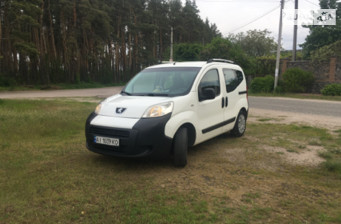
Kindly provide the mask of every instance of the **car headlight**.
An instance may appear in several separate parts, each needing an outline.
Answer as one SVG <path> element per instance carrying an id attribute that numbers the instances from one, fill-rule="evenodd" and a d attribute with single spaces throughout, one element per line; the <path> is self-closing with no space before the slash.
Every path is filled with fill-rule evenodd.
<path id="1" fill-rule="evenodd" d="M 146 118 L 159 117 L 166 115 L 172 112 L 173 110 L 173 102 L 167 102 L 162 104 L 154 105 L 148 108 L 145 112 L 142 117 Z"/>
<path id="2" fill-rule="evenodd" d="M 98 114 L 99 114 L 100 110 L 101 110 L 102 104 L 100 104 L 102 103 L 98 104 L 95 110 L 95 113 Z"/>

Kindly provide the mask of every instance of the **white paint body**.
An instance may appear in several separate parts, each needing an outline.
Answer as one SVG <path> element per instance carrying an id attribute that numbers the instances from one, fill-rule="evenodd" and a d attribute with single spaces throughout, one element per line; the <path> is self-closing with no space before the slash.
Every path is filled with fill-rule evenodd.
<path id="1" fill-rule="evenodd" d="M 101 108 L 96 117 L 91 121 L 91 125 L 128 129 L 132 129 L 135 124 L 140 120 L 147 109 L 154 105 L 170 102 L 173 102 L 173 109 L 170 118 L 166 124 L 164 130 L 164 135 L 172 139 L 179 128 L 185 124 L 189 124 L 193 126 L 195 130 L 195 140 L 193 146 L 228 131 L 232 130 L 235 124 L 237 116 L 241 110 L 248 111 L 247 89 L 245 77 L 241 68 L 237 65 L 229 63 L 213 62 L 209 63 L 205 62 L 183 62 L 185 63 L 165 64 L 153 66 L 151 68 L 174 67 L 187 67 L 200 66 L 201 68 L 194 81 L 188 94 L 181 96 L 170 97 L 158 96 L 132 96 L 121 94 L 114 95 L 108 98 L 101 103 Z M 219 74 L 220 93 L 216 95 L 214 99 L 199 101 L 198 93 L 199 89 L 199 84 L 205 74 L 212 69 L 216 69 Z M 224 78 L 223 69 L 230 69 L 238 71 L 242 73 L 243 79 L 236 89 L 231 92 L 227 92 Z M 236 119 L 225 125 L 218 125 L 219 127 L 204 133 L 204 130 L 211 127 L 233 118 Z M 122 114 L 116 113 L 116 108 L 127 108 Z M 228 97 L 228 106 L 222 106 L 223 101 Z"/>

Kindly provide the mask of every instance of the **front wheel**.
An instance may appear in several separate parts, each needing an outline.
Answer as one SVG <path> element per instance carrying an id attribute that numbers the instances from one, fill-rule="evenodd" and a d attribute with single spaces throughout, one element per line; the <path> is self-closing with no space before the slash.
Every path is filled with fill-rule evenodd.
<path id="1" fill-rule="evenodd" d="M 237 137 L 241 137 L 244 133 L 246 129 L 246 115 L 244 111 L 240 111 L 240 113 L 239 113 L 234 127 L 231 132 L 233 136 Z"/>
<path id="2" fill-rule="evenodd" d="M 173 142 L 174 161 L 174 165 L 178 167 L 182 167 L 186 166 L 187 162 L 188 141 L 188 134 L 187 129 L 183 127 L 184 128 L 180 128 L 175 135 Z"/>

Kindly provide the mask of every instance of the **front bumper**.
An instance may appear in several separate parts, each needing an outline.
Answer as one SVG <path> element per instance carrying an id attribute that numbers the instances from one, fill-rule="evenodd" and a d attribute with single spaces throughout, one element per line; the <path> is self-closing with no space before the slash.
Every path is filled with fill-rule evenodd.
<path id="1" fill-rule="evenodd" d="M 122 157 L 140 157 L 163 158 L 167 157 L 171 154 L 172 144 L 172 139 L 165 136 L 164 132 L 165 126 L 172 114 L 157 118 L 142 118 L 134 125 L 132 129 L 124 129 L 120 128 L 99 126 L 91 125 L 91 121 L 97 116 L 95 113 L 91 113 L 86 122 L 85 135 L 86 133 L 86 145 L 89 150 L 101 154 Z M 98 136 L 116 138 L 120 139 L 120 146 L 118 147 L 104 145 L 95 143 L 94 140 L 94 136 Z"/>

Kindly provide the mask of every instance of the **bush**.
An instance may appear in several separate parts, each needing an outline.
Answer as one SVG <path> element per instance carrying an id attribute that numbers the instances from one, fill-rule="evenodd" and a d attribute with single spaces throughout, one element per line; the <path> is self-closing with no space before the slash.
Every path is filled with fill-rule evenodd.
<path id="1" fill-rule="evenodd" d="M 341 174 L 341 163 L 340 159 L 338 160 L 329 160 L 323 163 L 325 167 L 327 170 L 332 172 L 339 173 Z"/>
<path id="2" fill-rule="evenodd" d="M 274 77 L 270 75 L 268 75 L 264 77 L 258 77 L 253 79 L 250 86 L 250 92 L 255 93 L 268 93 L 273 91 L 274 83 Z"/>
<path id="3" fill-rule="evenodd" d="M 331 85 L 326 85 L 321 91 L 322 94 L 328 96 L 341 96 L 341 84 L 329 84 Z"/>
<path id="4" fill-rule="evenodd" d="M 0 73 L 0 86 L 7 87 L 12 87 L 17 85 L 17 84 L 14 78 L 10 78 L 5 76 L 2 76 Z"/>
<path id="5" fill-rule="evenodd" d="M 311 92 L 312 87 L 314 82 L 314 75 L 310 72 L 297 68 L 289 68 L 283 75 L 283 86 L 285 91 L 288 92 L 300 93 L 307 92 Z"/>

